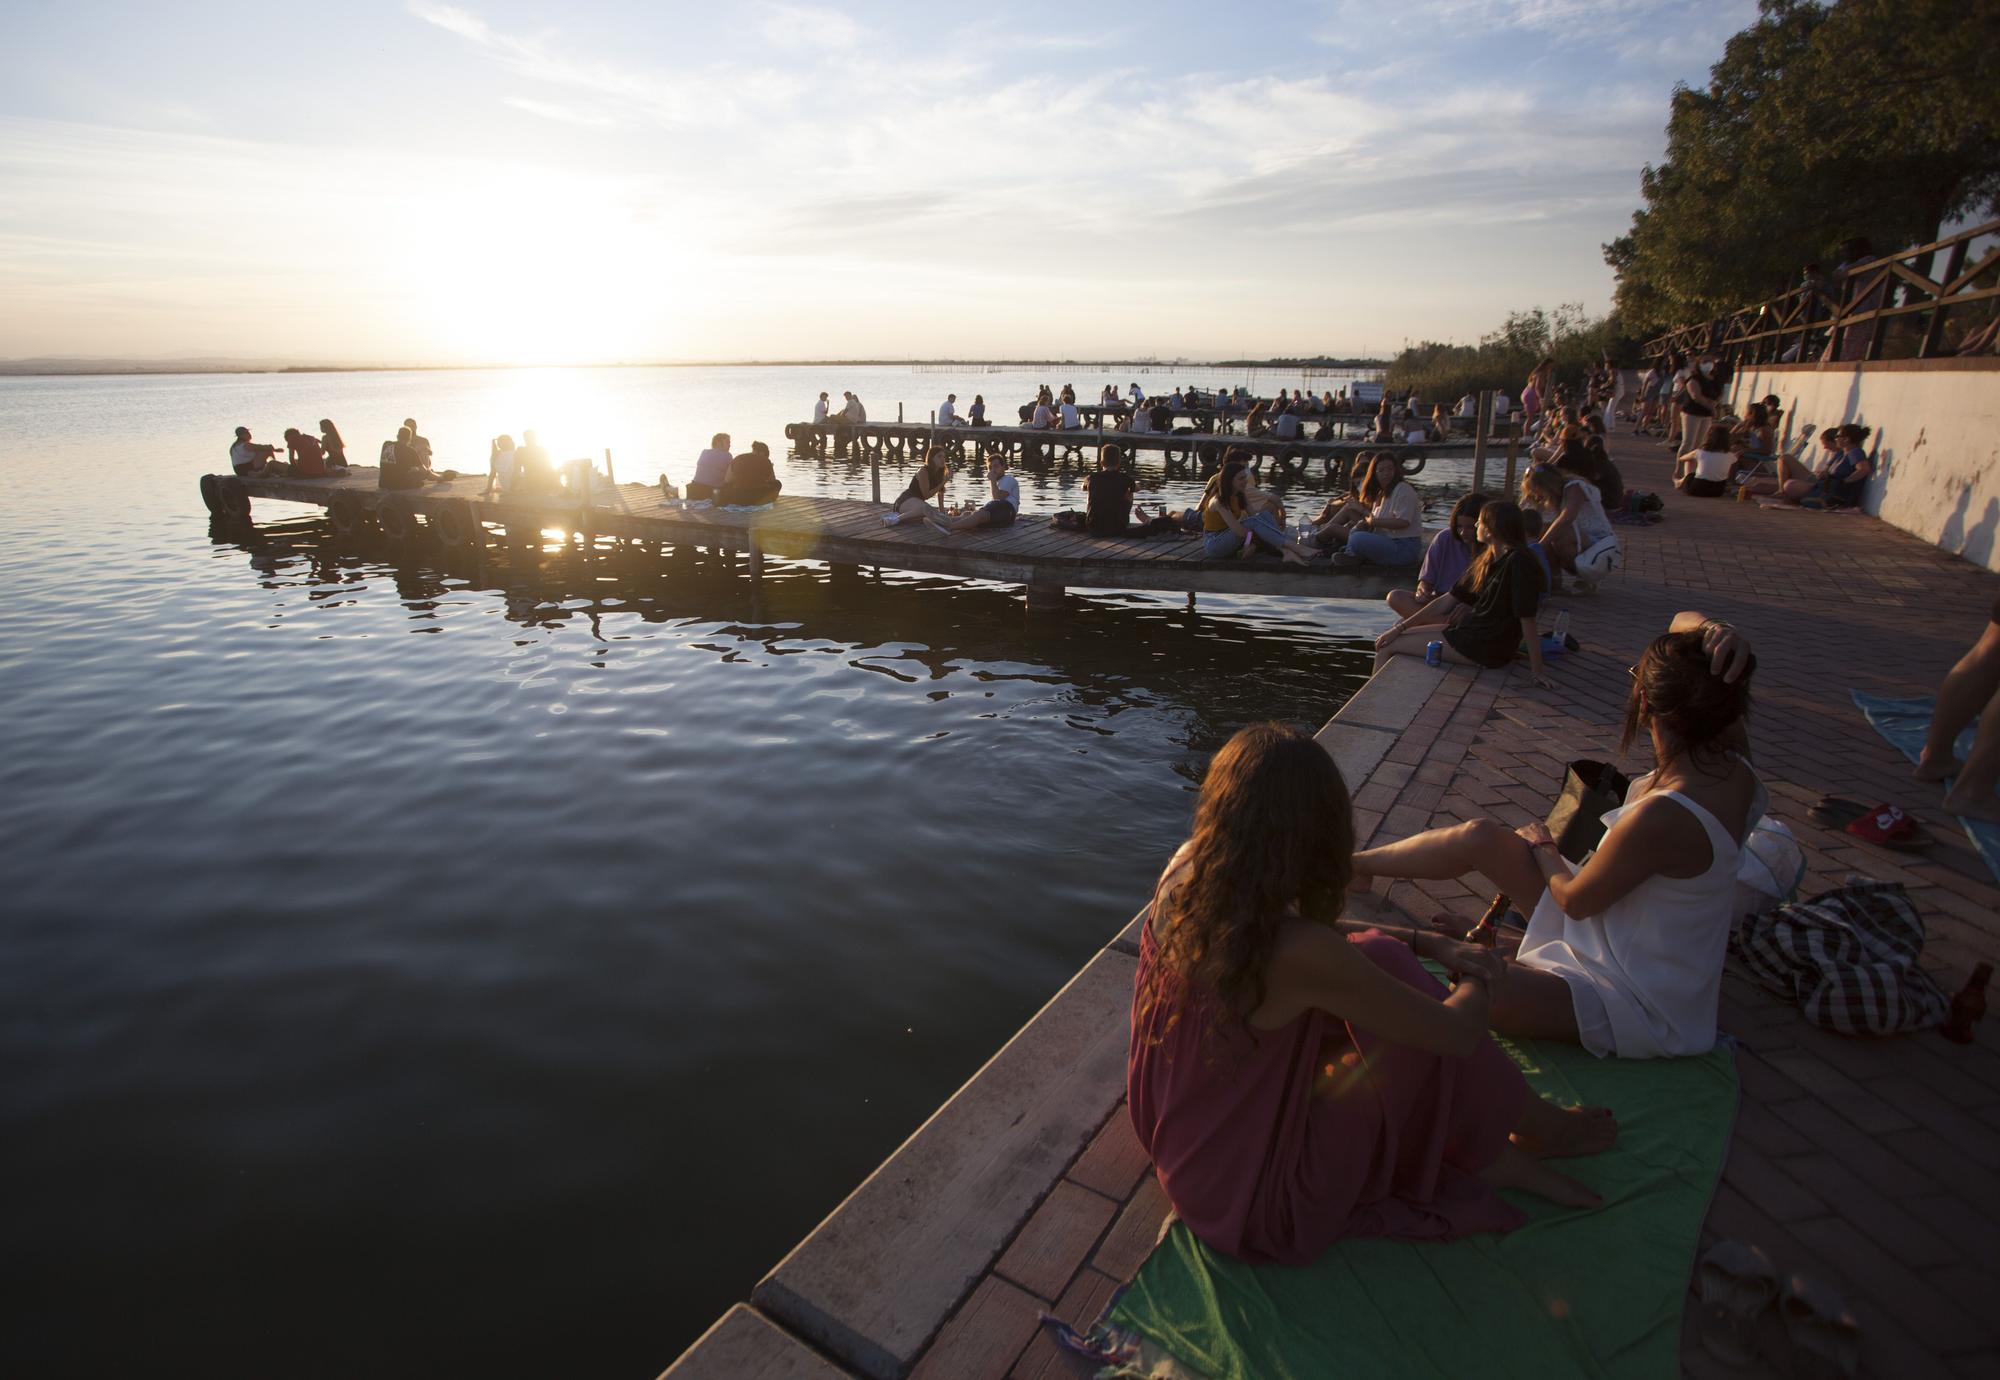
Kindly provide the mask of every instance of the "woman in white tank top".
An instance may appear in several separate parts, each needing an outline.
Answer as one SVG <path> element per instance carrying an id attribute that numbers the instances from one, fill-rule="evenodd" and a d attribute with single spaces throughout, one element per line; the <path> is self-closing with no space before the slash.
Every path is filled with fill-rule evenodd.
<path id="1" fill-rule="evenodd" d="M 1668 634 L 1654 640 L 1635 668 L 1624 747 L 1643 726 L 1652 739 L 1657 770 L 1633 784 L 1624 804 L 1605 815 L 1605 838 L 1579 867 L 1564 861 L 1540 823 L 1511 830 L 1487 818 L 1432 831 L 1355 855 L 1358 883 L 1371 876 L 1441 879 L 1478 873 L 1532 918 L 1493 1000 L 1490 1021 L 1499 1033 L 1572 1041 L 1601 1056 L 1654 1057 L 1701 1053 L 1713 1046 L 1721 973 L 1734 912 L 1735 879 L 1743 841 L 1767 806 L 1766 794 L 1748 760 L 1745 725 L 1754 660 L 1747 641 L 1731 627 L 1691 612 L 1677 615 Z"/>

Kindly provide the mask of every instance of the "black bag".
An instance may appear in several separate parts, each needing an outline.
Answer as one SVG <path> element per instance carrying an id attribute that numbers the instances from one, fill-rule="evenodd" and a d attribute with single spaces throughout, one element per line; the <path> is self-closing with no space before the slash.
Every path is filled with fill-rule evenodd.
<path id="1" fill-rule="evenodd" d="M 1569 762 L 1561 794 L 1546 820 L 1546 827 L 1556 841 L 1559 852 L 1568 861 L 1579 864 L 1601 841 L 1605 831 L 1601 816 L 1622 803 L 1631 782 L 1610 764 L 1586 759 Z"/>

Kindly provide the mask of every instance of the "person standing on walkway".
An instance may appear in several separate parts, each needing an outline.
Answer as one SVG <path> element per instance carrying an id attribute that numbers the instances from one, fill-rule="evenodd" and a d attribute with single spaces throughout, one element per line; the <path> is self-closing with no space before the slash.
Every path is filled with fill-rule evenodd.
<path id="1" fill-rule="evenodd" d="M 1439 880 L 1477 875 L 1532 916 L 1496 991 L 1490 1021 L 1498 1034 L 1578 1043 L 1600 1057 L 1645 1058 L 1703 1054 L 1714 1046 L 1721 975 L 1736 911 L 1736 878 L 1744 844 L 1769 802 L 1750 760 L 1746 726 L 1755 656 L 1735 628 L 1691 611 L 1676 615 L 1667 633 L 1653 640 L 1634 668 L 1621 753 L 1642 729 L 1650 738 L 1656 769 L 1633 783 L 1622 805 L 1604 814 L 1604 838 L 1579 866 L 1567 861 L 1540 822 L 1512 830 L 1486 817 L 1427 832 L 1354 855 L 1355 876 Z"/>
<path id="2" fill-rule="evenodd" d="M 1715 380 L 1718 361 L 1711 355 L 1703 358 L 1689 374 L 1678 395 L 1680 418 L 1679 453 L 1696 450 L 1703 431 L 1715 418 L 1719 394 Z"/>
<path id="3" fill-rule="evenodd" d="M 1127 1086 L 1131 1123 L 1177 1216 L 1210 1248 L 1250 1262 L 1309 1263 L 1340 1239 L 1369 1237 L 1433 1241 L 1513 1229 L 1527 1219 L 1493 1190 L 1511 1187 L 1579 1209 L 1599 1206 L 1599 1196 L 1536 1156 L 1602 1152 L 1617 1141 L 1617 1121 L 1603 1108 L 1562 1109 L 1536 1095 L 1487 1032 L 1493 977 L 1503 967 L 1490 951 L 1419 933 L 1404 940 L 1341 920 L 1353 855 L 1353 810 L 1338 766 L 1309 735 L 1279 724 L 1241 729 L 1216 755 L 1204 777 L 1191 836 L 1169 862 L 1145 916 L 1131 1010 Z M 1427 957 L 1453 975 L 1450 992 L 1425 971 Z"/>
<path id="4" fill-rule="evenodd" d="M 2000 824 L 2000 798 L 1996 798 L 1996 785 L 2000 785 L 2000 599 L 1996 599 L 1981 637 L 1948 674 L 1939 689 L 1930 732 L 1913 775 L 1920 780 L 1939 782 L 1955 777 L 1943 800 L 1944 809 L 1962 817 Z M 1978 729 L 1970 756 L 1961 762 L 1956 758 L 1954 744 L 1962 731 L 1977 716 Z"/>

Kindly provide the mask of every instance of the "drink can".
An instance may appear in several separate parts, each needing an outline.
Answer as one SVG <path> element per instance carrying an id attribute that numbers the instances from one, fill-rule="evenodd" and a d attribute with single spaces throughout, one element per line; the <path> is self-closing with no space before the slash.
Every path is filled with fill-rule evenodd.
<path id="1" fill-rule="evenodd" d="M 1425 651 L 1425 661 L 1428 666 L 1435 667 L 1441 666 L 1442 658 L 1443 644 L 1441 640 L 1433 640 L 1427 643 Z"/>

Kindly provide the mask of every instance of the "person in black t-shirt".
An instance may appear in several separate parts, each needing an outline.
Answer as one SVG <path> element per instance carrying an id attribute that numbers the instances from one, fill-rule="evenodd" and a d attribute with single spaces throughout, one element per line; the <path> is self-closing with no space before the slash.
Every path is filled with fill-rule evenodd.
<path id="1" fill-rule="evenodd" d="M 757 440 L 748 453 L 734 457 L 730 463 L 724 484 L 714 498 L 718 506 L 759 506 L 774 502 L 783 485 L 775 475 L 768 444 Z"/>
<path id="2" fill-rule="evenodd" d="M 1141 536 L 1180 530 L 1180 524 L 1163 513 L 1149 518 L 1143 508 L 1135 508 L 1132 503 L 1135 487 L 1134 479 L 1124 468 L 1124 452 L 1119 446 L 1105 445 L 1100 454 L 1100 468 L 1085 478 L 1087 501 L 1086 529 L 1093 535 L 1102 537 Z"/>
<path id="3" fill-rule="evenodd" d="M 1535 617 L 1544 586 L 1543 570 L 1528 546 L 1519 505 L 1496 499 L 1480 509 L 1477 533 L 1485 548 L 1459 583 L 1386 631 L 1377 639 L 1375 669 L 1379 671 L 1393 654 L 1423 656 L 1429 641 L 1441 637 L 1444 661 L 1493 668 L 1509 665 L 1525 642 L 1534 684 L 1549 689 Z"/>

